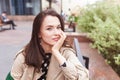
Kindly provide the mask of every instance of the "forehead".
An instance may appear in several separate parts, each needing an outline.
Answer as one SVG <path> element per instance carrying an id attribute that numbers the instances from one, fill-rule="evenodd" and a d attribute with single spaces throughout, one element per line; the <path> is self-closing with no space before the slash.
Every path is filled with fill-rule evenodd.
<path id="1" fill-rule="evenodd" d="M 50 25 L 55 24 L 53 25 L 57 24 L 60 24 L 60 22 L 58 18 L 59 17 L 49 15 L 45 17 L 43 21 L 43 25 Z"/>

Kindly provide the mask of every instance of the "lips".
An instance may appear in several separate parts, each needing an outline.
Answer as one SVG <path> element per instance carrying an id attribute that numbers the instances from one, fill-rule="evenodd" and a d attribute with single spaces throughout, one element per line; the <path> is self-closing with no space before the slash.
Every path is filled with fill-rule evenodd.
<path id="1" fill-rule="evenodd" d="M 54 41 L 58 41 L 60 39 L 58 38 L 53 38 Z"/>

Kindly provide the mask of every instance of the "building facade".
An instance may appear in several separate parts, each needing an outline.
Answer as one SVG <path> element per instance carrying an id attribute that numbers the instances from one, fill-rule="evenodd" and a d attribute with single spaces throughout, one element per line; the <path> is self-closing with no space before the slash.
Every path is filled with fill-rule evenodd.
<path id="1" fill-rule="evenodd" d="M 7 11 L 8 14 L 13 15 L 35 15 L 41 11 L 42 9 L 41 4 L 41 0 L 0 0 L 0 13 L 4 12 L 2 11 Z"/>
<path id="2" fill-rule="evenodd" d="M 35 15 L 39 13 L 41 11 L 49 7 L 49 3 L 48 0 L 0 0 L 0 14 L 4 11 L 8 11 L 6 12 L 10 15 Z M 61 13 L 62 9 L 64 11 L 63 9 L 65 8 L 66 10 L 65 6 L 66 7 L 63 3 L 67 3 L 62 0 L 53 0 L 52 3 L 51 7 L 57 11 L 59 13 Z M 68 1 L 70 0 L 66 0 Z"/>

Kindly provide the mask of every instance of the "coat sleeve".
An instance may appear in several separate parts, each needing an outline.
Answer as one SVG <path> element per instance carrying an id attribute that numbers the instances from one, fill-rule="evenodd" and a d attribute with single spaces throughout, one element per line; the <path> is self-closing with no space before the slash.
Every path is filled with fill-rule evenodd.
<path id="1" fill-rule="evenodd" d="M 21 78 L 23 74 L 25 67 L 24 60 L 24 56 L 22 54 L 18 54 L 14 61 L 13 66 L 12 64 L 11 75 L 14 79 L 15 80 L 21 80 Z"/>
<path id="2" fill-rule="evenodd" d="M 67 49 L 63 50 L 63 54 L 62 52 L 63 55 L 66 59 L 66 67 L 61 67 L 61 68 L 63 72 L 65 77 L 69 79 L 67 80 L 89 80 L 89 73 L 87 69 L 81 64 L 76 56 L 75 51 L 72 49 Z"/>

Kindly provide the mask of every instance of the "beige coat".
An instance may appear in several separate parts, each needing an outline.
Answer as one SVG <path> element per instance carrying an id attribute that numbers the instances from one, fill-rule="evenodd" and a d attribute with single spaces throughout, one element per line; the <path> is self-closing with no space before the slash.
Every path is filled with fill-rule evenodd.
<path id="1" fill-rule="evenodd" d="M 45 80 L 89 80 L 89 75 L 88 70 L 84 67 L 82 65 L 77 58 L 74 51 L 72 49 L 68 48 L 62 48 L 61 50 L 61 54 L 66 58 L 67 62 L 66 61 L 67 66 L 65 67 L 60 67 L 57 61 L 53 55 L 51 58 L 51 59 L 47 75 L 47 79 Z M 34 67 L 27 66 L 24 62 L 25 62 L 25 59 L 22 53 L 18 54 L 16 58 L 12 67 L 11 74 L 14 79 L 15 80 L 37 80 L 42 74 L 41 72 L 37 73 L 34 69 Z"/>

